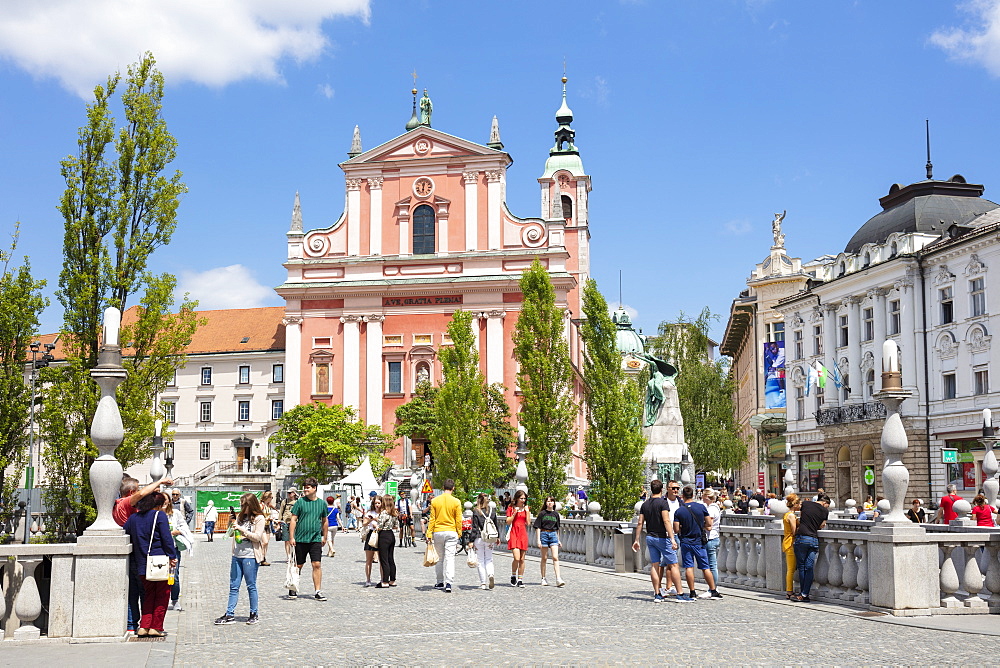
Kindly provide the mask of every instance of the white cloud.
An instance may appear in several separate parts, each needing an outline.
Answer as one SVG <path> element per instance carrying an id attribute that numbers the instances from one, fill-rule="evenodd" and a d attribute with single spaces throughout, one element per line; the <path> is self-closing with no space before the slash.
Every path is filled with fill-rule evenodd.
<path id="1" fill-rule="evenodd" d="M 282 81 L 279 62 L 287 57 L 299 62 L 317 59 L 329 45 L 321 27 L 324 21 L 340 17 L 356 17 L 367 23 L 370 13 L 370 0 L 298 0 L 289 3 L 270 0 L 47 0 L 43 2 L 3 2 L 0 6 L 0 55 L 39 78 L 53 77 L 84 98 L 89 98 L 95 84 L 102 83 L 111 72 L 123 71 L 146 51 L 153 51 L 160 69 L 172 84 L 186 80 L 216 87 L 247 78 Z"/>
<path id="2" fill-rule="evenodd" d="M 723 225 L 723 229 L 728 235 L 737 236 L 741 236 L 749 233 L 752 229 L 751 223 L 745 219 L 734 219 L 727 222 Z"/>
<path id="3" fill-rule="evenodd" d="M 620 305 L 634 324 L 638 316 L 638 311 L 632 306 L 625 304 Z M 615 302 L 609 302 L 609 312 L 613 314 L 618 310 L 619 306 L 616 300 Z"/>
<path id="4" fill-rule="evenodd" d="M 333 99 L 335 95 L 335 91 L 331 85 L 327 84 L 321 84 L 317 86 L 318 93 L 322 95 L 328 99 Z"/>
<path id="5" fill-rule="evenodd" d="M 973 16 L 967 28 L 952 28 L 936 31 L 930 36 L 930 42 L 942 49 L 955 59 L 968 61 L 982 66 L 994 76 L 1000 77 L 1000 0 L 973 0 L 964 4 L 962 8 Z"/>
<path id="6" fill-rule="evenodd" d="M 234 308 L 254 308 L 264 306 L 276 297 L 272 288 L 260 284 L 245 266 L 237 264 L 207 270 L 203 272 L 182 271 L 178 281 L 177 296 L 189 293 L 191 298 L 198 301 L 198 310 L 210 310 Z"/>

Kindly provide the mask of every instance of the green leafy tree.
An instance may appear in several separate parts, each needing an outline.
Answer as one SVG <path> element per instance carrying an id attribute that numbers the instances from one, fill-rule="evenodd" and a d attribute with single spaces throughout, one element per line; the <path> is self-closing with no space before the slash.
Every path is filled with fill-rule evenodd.
<path id="1" fill-rule="evenodd" d="M 646 442 L 641 431 L 644 404 L 636 381 L 627 377 L 622 368 L 622 357 L 617 348 L 617 328 L 609 316 L 607 304 L 592 278 L 584 285 L 583 310 L 585 317 L 581 330 L 586 352 L 583 362 L 583 371 L 586 405 L 585 459 L 592 480 L 597 482 L 592 494 L 601 505 L 604 517 L 611 520 L 625 520 L 631 517 L 637 495 L 643 484 L 643 469 L 642 456 Z"/>
<path id="2" fill-rule="evenodd" d="M 31 364 L 27 351 L 38 329 L 38 316 L 49 304 L 40 292 L 46 282 L 32 278 L 29 261 L 26 257 L 20 267 L 10 265 L 18 242 L 18 226 L 15 227 L 9 252 L 0 250 L 0 263 L 2 267 L 0 274 L 0 526 L 7 526 L 16 507 L 16 491 L 19 484 L 19 469 L 25 462 L 28 444 L 31 389 L 25 382 L 25 368 Z"/>
<path id="3" fill-rule="evenodd" d="M 698 469 L 706 471 L 729 471 L 740 466 L 747 456 L 747 444 L 738 436 L 732 400 L 733 382 L 729 374 L 729 361 L 726 357 L 715 361 L 709 359 L 709 332 L 712 322 L 719 318 L 706 307 L 694 321 L 681 313 L 675 321 L 663 321 L 659 327 L 659 335 L 650 342 L 656 354 L 674 362 L 678 368 L 676 383 L 686 440 L 693 460 Z"/>
<path id="4" fill-rule="evenodd" d="M 426 381 L 421 381 L 416 385 L 413 398 L 408 402 L 399 406 L 395 411 L 397 422 L 394 433 L 397 437 L 422 438 L 430 438 L 436 424 L 436 413 L 434 405 L 439 390 Z"/>
<path id="5" fill-rule="evenodd" d="M 519 365 L 518 379 L 522 397 L 519 422 L 525 428 L 529 450 L 527 457 L 529 497 L 535 505 L 548 494 L 560 500 L 565 494 L 565 469 L 572 457 L 572 445 L 576 438 L 575 421 L 577 411 L 572 398 L 573 369 L 569 357 L 568 345 L 563 335 L 564 310 L 555 305 L 555 290 L 543 265 L 536 259 L 520 280 L 523 303 L 513 336 L 515 356 Z"/>
<path id="6" fill-rule="evenodd" d="M 502 487 L 514 478 L 517 464 L 516 460 L 510 456 L 511 447 L 516 443 L 516 432 L 511 424 L 510 408 L 506 400 L 506 387 L 498 382 L 485 386 L 486 416 L 486 430 L 495 452 L 499 467 L 499 474 L 493 483 L 493 487 Z"/>
<path id="7" fill-rule="evenodd" d="M 359 465 L 368 455 L 374 475 L 379 476 L 387 470 L 392 463 L 384 456 L 390 438 L 376 426 L 369 426 L 358 420 L 355 409 L 337 404 L 329 405 L 316 402 L 308 405 L 299 405 L 284 413 L 278 421 L 278 430 L 269 440 L 275 446 L 275 453 L 278 458 L 291 458 L 295 460 L 299 480 L 312 476 L 323 483 L 344 475 L 346 471 Z"/>
<path id="8" fill-rule="evenodd" d="M 118 128 L 111 106 L 122 79 L 118 73 L 94 89 L 94 101 L 87 106 L 87 123 L 79 129 L 78 152 L 60 162 L 66 187 L 58 208 L 64 219 L 63 266 L 56 295 L 65 310 L 61 341 L 67 363 L 44 370 L 46 389 L 39 420 L 46 445 L 44 456 L 48 471 L 46 497 L 49 506 L 75 513 L 83 525 L 95 516 L 87 469 L 97 453 L 87 434 L 100 394 L 89 373 L 97 364 L 103 310 L 111 305 L 123 311 L 125 324 L 120 336 L 129 377 L 117 391 L 126 437 L 115 454 L 125 467 L 149 457 L 148 443 L 156 413 L 155 397 L 183 362 L 180 353 L 198 325 L 193 303 L 184 299 L 178 312 L 171 315 L 175 278 L 169 274 L 151 275 L 147 270 L 148 258 L 156 249 L 168 243 L 175 229 L 178 201 L 185 191 L 180 172 L 166 173 L 176 154 L 176 143 L 161 114 L 165 83 L 150 53 L 129 68 L 120 100 L 124 119 Z M 137 309 L 125 312 L 138 294 Z"/>
<path id="9" fill-rule="evenodd" d="M 455 479 L 457 495 L 467 495 L 476 489 L 492 487 L 500 474 L 499 463 L 487 425 L 488 417 L 485 379 L 479 367 L 479 358 L 471 325 L 473 314 L 460 310 L 455 312 L 447 328 L 454 345 L 443 347 L 440 351 L 443 379 L 434 402 L 435 420 L 431 441 L 435 444 L 435 460 L 434 475 L 438 486 L 447 478 Z"/>

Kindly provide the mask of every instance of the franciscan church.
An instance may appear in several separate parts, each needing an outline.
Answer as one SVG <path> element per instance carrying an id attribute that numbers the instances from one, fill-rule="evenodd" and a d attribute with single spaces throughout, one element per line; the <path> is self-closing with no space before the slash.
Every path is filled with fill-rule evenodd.
<path id="1" fill-rule="evenodd" d="M 582 286 L 590 275 L 588 201 L 591 185 L 578 151 L 563 77 L 562 103 L 556 112 L 555 139 L 539 176 L 540 210 L 538 217 L 519 217 L 506 204 L 507 168 L 513 163 L 501 140 L 498 120 L 494 117 L 486 145 L 456 137 L 432 126 L 433 105 L 425 89 L 420 100 L 413 89 L 413 113 L 403 133 L 364 151 L 357 126 L 347 160 L 339 165 L 344 172 L 345 210 L 331 226 L 309 229 L 297 193 L 287 240 L 287 279 L 276 291 L 285 299 L 286 351 L 285 406 L 316 402 L 353 406 L 363 421 L 391 434 L 397 408 L 410 400 L 419 381 L 441 382 L 440 349 L 451 344 L 446 329 L 455 310 L 471 311 L 482 371 L 488 383 L 503 383 L 515 426 L 520 402 L 512 337 L 521 307 L 520 275 L 537 258 L 546 267 L 555 289 L 557 306 L 565 309 L 565 332 L 574 368 L 581 371 Z M 387 456 L 402 467 L 434 456 L 432 442 L 400 442 Z M 583 413 L 577 417 L 578 436 L 567 477 L 586 479 L 582 457 Z M 578 376 L 573 390 L 578 404 L 581 388 Z"/>

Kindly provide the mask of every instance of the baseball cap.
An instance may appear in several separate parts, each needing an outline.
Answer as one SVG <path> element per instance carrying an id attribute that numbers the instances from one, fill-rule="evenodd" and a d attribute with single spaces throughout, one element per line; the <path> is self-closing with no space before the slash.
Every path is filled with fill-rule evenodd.
<path id="1" fill-rule="evenodd" d="M 296 493 L 298 492 L 297 488 L 293 486 L 294 487 L 292 487 L 288 489 L 288 493 Z"/>

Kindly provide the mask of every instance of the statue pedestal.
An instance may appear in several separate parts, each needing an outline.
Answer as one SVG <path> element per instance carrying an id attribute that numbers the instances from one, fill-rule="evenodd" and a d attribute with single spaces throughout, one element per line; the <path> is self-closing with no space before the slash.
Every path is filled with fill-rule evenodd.
<path id="1" fill-rule="evenodd" d="M 128 574 L 129 556 L 132 548 L 129 537 L 118 528 L 118 535 L 94 535 L 88 532 L 78 538 L 76 547 L 73 622 L 73 635 L 78 638 L 99 637 L 121 637 L 125 632 L 127 616 Z"/>
<path id="2" fill-rule="evenodd" d="M 870 581 L 869 585 L 870 603 L 872 607 L 898 616 L 922 615 L 931 614 L 930 609 L 940 608 L 940 586 L 936 574 L 938 570 L 938 551 L 936 543 L 927 541 L 926 531 L 918 525 L 911 523 L 907 525 L 882 522 L 871 528 L 868 550 Z"/>

